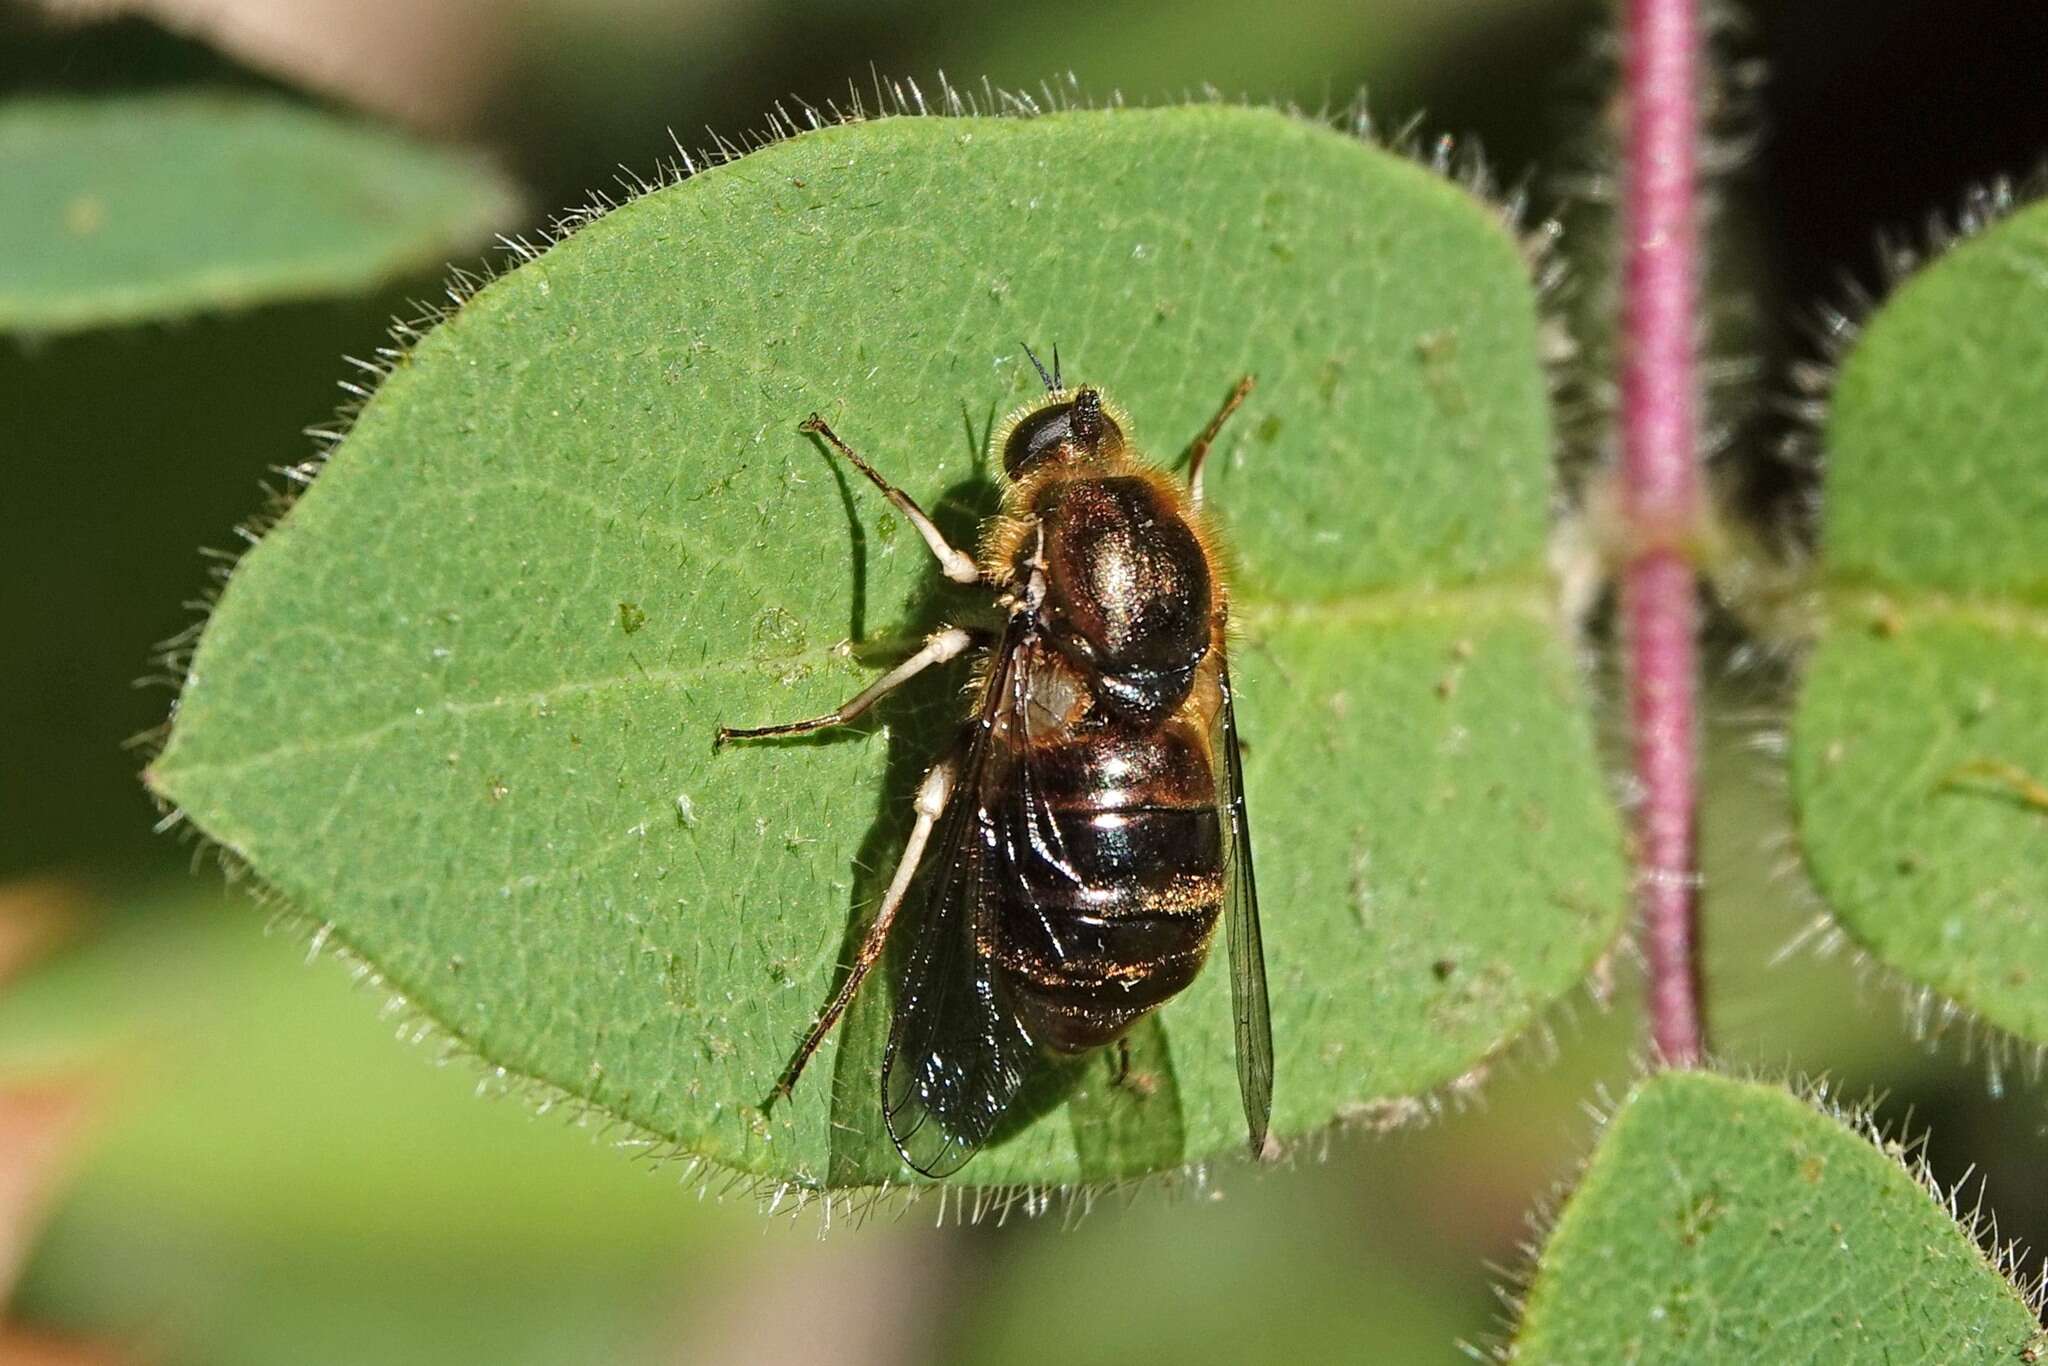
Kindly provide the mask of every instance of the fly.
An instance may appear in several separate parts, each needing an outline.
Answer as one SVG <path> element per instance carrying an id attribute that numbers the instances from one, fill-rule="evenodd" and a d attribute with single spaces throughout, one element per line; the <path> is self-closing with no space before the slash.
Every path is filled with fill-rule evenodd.
<path id="1" fill-rule="evenodd" d="M 937 630 L 915 654 L 830 714 L 785 724 L 718 731 L 718 742 L 802 734 L 850 722 L 918 673 L 978 651 L 980 666 L 971 713 L 955 742 L 920 784 L 910 838 L 844 983 L 802 1042 L 777 1089 L 785 1096 L 875 966 L 921 873 L 921 903 L 880 1076 L 887 1131 L 905 1162 L 931 1178 L 953 1173 L 987 1142 L 1039 1057 L 1077 1055 L 1111 1044 L 1195 980 L 1221 920 L 1228 947 L 1240 1087 L 1252 1153 L 1264 1150 L 1271 1104 L 1273 1057 L 1267 990 L 1228 660 L 1228 603 L 1216 536 L 1203 516 L 1202 467 L 1218 433 L 1254 387 L 1245 376 L 1188 449 L 1185 484 L 1147 462 L 1127 439 L 1127 418 L 1093 385 L 1066 386 L 1026 349 L 1047 393 L 1009 416 L 991 438 L 1006 479 L 1002 501 L 973 558 L 953 547 L 914 501 L 875 470 L 814 413 L 802 424 L 874 483 L 923 538 L 949 579 L 986 588 L 1005 616 L 1001 631 Z"/>

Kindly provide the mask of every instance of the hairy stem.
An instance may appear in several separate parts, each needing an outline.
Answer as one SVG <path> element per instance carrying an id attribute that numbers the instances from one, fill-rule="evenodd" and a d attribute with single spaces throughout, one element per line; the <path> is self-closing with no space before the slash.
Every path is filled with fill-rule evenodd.
<path id="1" fill-rule="evenodd" d="M 1624 78 L 1626 110 L 1621 408 L 1623 482 L 1630 551 L 1622 575 L 1635 774 L 1640 788 L 1639 890 L 1654 1042 L 1664 1062 L 1685 1067 L 1700 1061 L 1704 1039 L 1697 966 L 1695 579 L 1690 551 L 1699 517 L 1695 351 L 1699 270 L 1696 197 L 1700 40 L 1698 0 L 1626 0 Z"/>

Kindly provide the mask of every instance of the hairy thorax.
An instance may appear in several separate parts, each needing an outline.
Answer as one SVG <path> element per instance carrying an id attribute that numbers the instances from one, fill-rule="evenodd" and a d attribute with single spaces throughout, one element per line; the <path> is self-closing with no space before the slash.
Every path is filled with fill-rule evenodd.
<path id="1" fill-rule="evenodd" d="M 1091 684 L 1096 710 L 1135 724 L 1154 723 L 1173 713 L 1190 694 L 1199 665 L 1220 642 L 1224 600 L 1204 534 L 1175 485 L 1151 471 L 1117 462 L 1097 471 L 1054 470 L 1016 485 L 989 548 L 1017 585 L 1043 585 L 1035 610 L 1042 637 Z"/>

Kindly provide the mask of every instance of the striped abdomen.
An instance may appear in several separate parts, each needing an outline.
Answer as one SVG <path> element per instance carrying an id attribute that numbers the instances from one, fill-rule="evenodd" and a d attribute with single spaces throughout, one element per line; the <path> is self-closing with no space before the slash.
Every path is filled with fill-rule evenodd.
<path id="1" fill-rule="evenodd" d="M 1164 1003 L 1194 980 L 1206 955 L 1222 897 L 1222 831 L 1209 744 L 1186 720 L 1150 726 L 1109 725 L 1041 738 L 1011 766 L 1001 798 L 988 804 L 992 914 L 985 948 L 1020 1020 L 1034 1040 L 1057 1051 L 1073 1053 L 1112 1041 L 1142 1014 Z"/>

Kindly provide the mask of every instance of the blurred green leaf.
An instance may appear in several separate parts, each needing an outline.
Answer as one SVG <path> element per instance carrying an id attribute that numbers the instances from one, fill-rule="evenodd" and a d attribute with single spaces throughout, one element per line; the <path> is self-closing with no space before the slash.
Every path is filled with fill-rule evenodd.
<path id="1" fill-rule="evenodd" d="M 1512 1352 L 1516 1363 L 1923 1362 L 2014 1361 L 2040 1328 L 2033 1311 L 1893 1152 L 1880 1151 L 1861 1134 L 1779 1087 L 1694 1072 L 1667 1072 L 1644 1082 L 1613 1118 L 1541 1253 Z"/>
<path id="2" fill-rule="evenodd" d="M 558 1116 L 536 1118 L 517 1098 L 479 1102 L 473 1066 L 424 1067 L 417 1021 L 372 1009 L 378 998 L 333 963 L 308 964 L 302 944 L 251 931 L 258 912 L 245 901 L 147 894 L 0 992 L 0 1085 L 85 1075 L 103 1118 L 70 1174 L 53 1226 L 38 1242 L 12 1312 L 18 1320 L 149 1342 L 151 1359 L 172 1363 L 511 1362 L 650 1359 L 679 1294 L 676 1271 L 743 1226 L 759 1242 L 758 1217 L 706 1208 L 687 1173 L 622 1164 L 593 1133 Z"/>
<path id="3" fill-rule="evenodd" d="M 1964 242 L 1906 283 L 1872 320 L 1842 369 L 1829 428 L 1824 572 L 1826 630 L 1810 667 L 1794 725 L 1793 778 L 1803 844 L 1813 877 L 1851 937 L 1879 961 L 2037 1046 L 2048 1034 L 2048 787 L 2048 540 L 2048 388 L 2048 204 L 2039 205 Z"/>
<path id="4" fill-rule="evenodd" d="M 1059 341 L 1071 372 L 1105 383 L 1162 455 L 1192 436 L 1241 372 L 1262 380 L 1211 471 L 1238 563 L 1239 687 L 1279 1045 L 1275 1132 L 1289 1136 L 1456 1079 L 1575 985 L 1619 928 L 1627 874 L 1544 571 L 1549 433 L 1532 295 L 1516 243 L 1489 208 L 1412 163 L 1275 113 L 1207 107 L 1009 120 L 903 119 L 837 128 L 782 143 L 630 204 L 482 292 L 399 367 L 301 505 L 242 564 L 205 636 L 154 786 L 480 1054 L 735 1168 L 804 1183 L 867 1184 L 905 1175 L 879 1128 L 876 1078 L 890 990 L 880 974 L 788 1106 L 759 1110 L 901 849 L 913 788 L 962 716 L 959 675 L 908 690 L 875 727 L 800 744 L 710 749 L 712 727 L 822 712 L 975 598 L 943 587 L 916 536 L 795 429 L 815 406 L 964 539 L 997 496 L 978 449 L 992 420 L 1036 387 L 1016 340 Z M 1110 1178 L 1243 1148 L 1226 981 L 1210 970 L 1139 1039 L 1158 1084 L 1147 1101 L 1091 1060 L 1064 1104 L 977 1158 L 967 1175 L 984 1183 Z"/>
<path id="5" fill-rule="evenodd" d="M 400 1012 L 378 1011 L 387 998 L 329 962 L 308 967 L 305 948 L 291 937 L 255 933 L 261 913 L 244 900 L 143 895 L 85 941 L 52 957 L 0 992 L 0 1079 L 84 1073 L 107 1078 L 109 1120 L 78 1188 L 78 1199 L 105 1208 L 138 1206 L 219 1232 L 324 1241 L 339 1237 L 448 1246 L 547 1243 L 555 1253 L 587 1252 L 572 1240 L 651 1251 L 693 1228 L 670 1174 L 651 1174 L 614 1161 L 567 1116 L 537 1121 L 516 1098 L 477 1104 L 478 1092 L 503 1090 L 465 1062 L 444 1070 L 422 1065 L 439 1051 L 430 1029 Z M 366 1188 L 383 1193 L 373 1205 L 356 1198 Z M 522 1188 L 519 1202 L 503 1200 L 509 1187 Z"/>
<path id="6" fill-rule="evenodd" d="M 476 160 L 277 99 L 245 95 L 176 93 L 97 99 L 23 98 L 0 108 L 0 331 L 63 332 L 265 303 L 362 291 L 400 275 L 439 268 L 452 253 L 472 247 L 512 214 L 517 198 L 504 180 Z"/>

